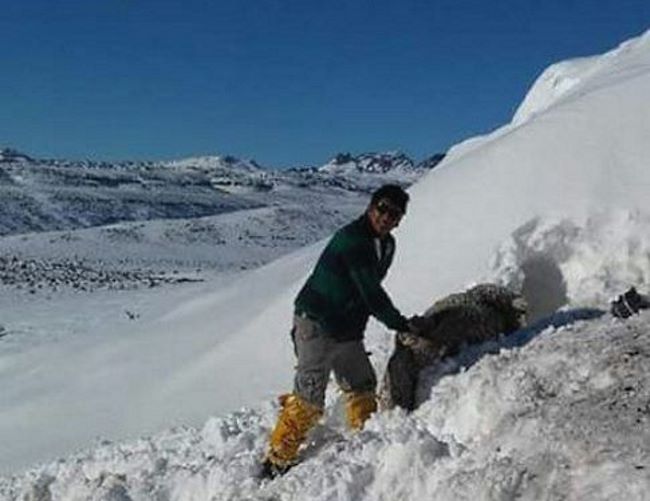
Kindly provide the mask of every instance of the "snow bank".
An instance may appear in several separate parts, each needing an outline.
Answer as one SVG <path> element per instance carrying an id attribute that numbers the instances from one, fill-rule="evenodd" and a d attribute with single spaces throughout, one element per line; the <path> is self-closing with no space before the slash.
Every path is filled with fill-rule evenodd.
<path id="1" fill-rule="evenodd" d="M 536 218 L 562 219 L 579 226 L 593 214 L 616 211 L 631 211 L 643 218 L 650 213 L 650 170 L 646 167 L 650 152 L 650 46 L 650 35 L 646 34 L 613 55 L 604 56 L 611 71 L 603 70 L 573 88 L 572 98 L 559 101 L 519 126 L 508 125 L 488 136 L 474 140 L 452 153 L 432 172 L 411 188 L 412 202 L 407 216 L 398 232 L 399 247 L 394 269 L 391 273 L 388 284 L 399 304 L 422 312 L 433 299 L 463 288 L 487 274 L 495 252 L 517 230 Z M 610 293 L 612 287 L 602 278 L 599 293 L 592 289 L 590 296 L 601 298 Z M 618 244 L 621 249 L 627 246 L 625 239 L 631 236 L 622 232 Z M 613 235 L 607 245 L 617 246 Z M 648 283 L 644 281 L 635 283 L 643 288 Z M 584 262 L 586 268 L 594 263 Z"/>
<path id="2" fill-rule="evenodd" d="M 575 59 L 561 62 L 550 66 L 539 77 L 518 108 L 512 121 L 513 125 L 520 125 L 564 100 L 603 87 L 603 79 L 610 85 L 615 84 L 618 79 L 625 80 L 634 75 L 639 71 L 646 71 L 643 67 L 647 65 L 646 53 L 650 44 L 650 33 L 646 33 L 640 37 L 626 41 L 616 48 L 602 55 Z"/>
<path id="3" fill-rule="evenodd" d="M 229 500 L 417 500 L 421 499 L 506 501 L 511 500 L 645 500 L 650 479 L 650 376 L 646 370 L 650 361 L 650 313 L 623 322 L 607 317 L 544 331 L 522 348 L 508 349 L 490 346 L 472 366 L 456 375 L 445 377 L 429 389 L 430 399 L 409 416 L 398 410 L 372 417 L 364 431 L 352 437 L 341 429 L 336 415 L 331 411 L 322 427 L 314 431 L 303 463 L 275 482 L 259 481 L 255 476 L 277 408 L 267 404 L 208 421 L 202 429 L 180 428 L 125 444 L 105 443 L 92 450 L 0 482 L 0 494 L 12 498 L 83 500 L 133 500 L 165 499 L 183 501 L 212 499 Z"/>
<path id="4" fill-rule="evenodd" d="M 620 210 L 611 212 L 595 213 L 581 221 L 560 218 L 552 219 L 535 218 L 514 231 L 508 240 L 502 244 L 493 259 L 493 269 L 484 280 L 498 282 L 522 291 L 531 309 L 529 319 L 534 320 L 546 316 L 561 307 L 570 306 L 576 307 L 585 306 L 607 308 L 611 299 L 633 285 L 650 284 L 650 215 L 636 211 Z"/>
<path id="5" fill-rule="evenodd" d="M 449 476 L 428 492 L 439 492 L 442 499 L 462 499 L 471 495 L 478 499 L 645 499 L 650 481 L 648 444 L 650 436 L 646 363 L 650 362 L 648 323 L 650 316 L 646 315 L 624 324 L 607 316 L 602 319 L 546 331 L 527 346 L 484 358 L 469 370 L 451 378 L 445 378 L 430 390 L 430 399 L 415 413 L 435 436 L 460 443 L 465 449 L 447 469 Z"/>

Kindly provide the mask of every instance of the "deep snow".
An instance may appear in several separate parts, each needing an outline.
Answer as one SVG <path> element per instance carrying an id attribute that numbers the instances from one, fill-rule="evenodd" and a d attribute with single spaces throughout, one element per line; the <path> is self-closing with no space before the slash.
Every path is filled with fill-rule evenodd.
<path id="1" fill-rule="evenodd" d="M 373 417 L 364 431 L 352 437 L 341 427 L 335 392 L 330 392 L 330 413 L 313 435 L 304 462 L 279 480 L 261 482 L 254 477 L 277 408 L 266 403 L 208 420 L 201 429 L 182 427 L 130 442 L 114 444 L 107 441 L 90 450 L 0 482 L 0 491 L 10 498 L 47 499 L 48 492 L 56 499 L 176 499 L 180 500 L 297 499 L 327 500 L 338 499 L 588 499 L 593 500 L 646 499 L 650 480 L 650 386 L 646 383 L 650 352 L 649 313 L 624 322 L 608 316 L 539 332 L 524 348 L 500 348 L 497 342 L 476 349 L 476 364 L 453 376 L 462 360 L 449 360 L 446 369 L 452 372 L 429 390 L 429 398 L 412 416 L 396 410 Z M 425 377 L 424 387 L 433 383 Z"/>
<path id="2" fill-rule="evenodd" d="M 450 375 L 426 374 L 420 391 L 430 397 L 409 417 L 398 411 L 377 415 L 363 432 L 342 441 L 336 391 L 330 391 L 327 425 L 315 434 L 318 451 L 284 478 L 265 484 L 253 476 L 276 410 L 271 396 L 290 387 L 292 358 L 287 337 L 293 297 L 316 258 L 323 242 L 270 263 L 210 293 L 208 283 L 199 285 L 162 315 L 131 327 L 103 325 L 101 335 L 43 346 L 0 360 L 0 377 L 8 383 L 0 398 L 0 435 L 3 440 L 3 468 L 16 467 L 85 446 L 98 435 L 117 439 L 155 431 L 175 423 L 198 425 L 210 414 L 226 416 L 211 419 L 201 428 L 177 428 L 121 445 L 109 443 L 0 481 L 0 493 L 8 497 L 79 499 L 535 499 L 644 500 L 650 491 L 650 341 L 647 312 L 624 322 L 608 316 L 541 331 L 522 347 L 505 344 L 498 353 L 449 362 Z M 608 300 L 632 284 L 647 292 L 650 269 L 649 227 L 650 147 L 650 32 L 601 57 L 557 64 L 540 77 L 510 125 L 455 147 L 439 167 L 410 189 L 413 203 L 398 234 L 398 256 L 386 286 L 406 315 L 422 311 L 435 299 L 485 279 L 522 287 L 539 318 L 558 307 L 606 308 Z M 390 351 L 391 334 L 374 322 L 368 330 L 368 344 L 380 371 Z"/>

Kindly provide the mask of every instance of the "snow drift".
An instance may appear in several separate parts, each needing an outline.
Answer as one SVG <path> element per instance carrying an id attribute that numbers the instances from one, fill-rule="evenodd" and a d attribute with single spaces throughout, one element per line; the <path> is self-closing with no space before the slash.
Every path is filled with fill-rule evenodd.
<path id="1" fill-rule="evenodd" d="M 413 198 L 409 213 L 399 234 L 400 246 L 396 268 L 389 278 L 389 285 L 399 300 L 419 311 L 429 305 L 431 298 L 462 287 L 484 275 L 495 249 L 525 225 L 536 218 L 562 218 L 579 223 L 595 213 L 629 210 L 647 214 L 650 208 L 650 170 L 647 166 L 650 150 L 647 139 L 650 133 L 650 34 L 646 34 L 603 56 L 597 73 L 590 66 L 585 75 L 577 69 L 584 65 L 581 59 L 575 67 L 570 61 L 552 68 L 557 80 L 565 73 L 572 78 L 571 92 L 558 96 L 554 93 L 541 100 L 547 85 L 546 75 L 542 75 L 529 94 L 539 96 L 518 113 L 519 120 L 483 137 L 455 147 L 436 169 L 410 190 Z M 601 299 L 616 292 L 615 283 L 602 285 Z M 565 277 L 570 292 L 574 290 L 570 277 Z M 590 271 L 596 275 L 601 271 L 595 268 Z"/>

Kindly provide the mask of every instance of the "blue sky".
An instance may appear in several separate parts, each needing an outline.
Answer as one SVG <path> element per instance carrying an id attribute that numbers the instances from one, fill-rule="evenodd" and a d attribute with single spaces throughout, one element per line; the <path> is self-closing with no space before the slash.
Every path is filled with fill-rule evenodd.
<path id="1" fill-rule="evenodd" d="M 164 159 L 206 154 L 231 154 L 276 167 L 323 163 L 339 151 L 353 152 L 401 150 L 417 159 L 448 148 L 452 144 L 506 123 L 539 73 L 548 65 L 563 59 L 601 53 L 650 28 L 649 0 L 505 0 L 481 1 L 447 0 L 246 0 L 5 0 L 0 21 L 0 145 L 10 145 L 39 157 L 115 159 Z"/>

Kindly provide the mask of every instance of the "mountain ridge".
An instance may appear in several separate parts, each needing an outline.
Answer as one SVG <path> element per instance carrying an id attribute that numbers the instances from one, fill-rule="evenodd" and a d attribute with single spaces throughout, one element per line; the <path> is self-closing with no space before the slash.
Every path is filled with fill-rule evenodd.
<path id="1" fill-rule="evenodd" d="M 365 154 L 350 158 L 351 164 L 333 172 L 320 168 L 268 169 L 253 160 L 241 160 L 231 155 L 194 157 L 166 162 L 141 161 L 109 162 L 39 159 L 10 148 L 4 148 L 0 157 L 0 235 L 83 228 L 129 221 L 202 217 L 284 203 L 308 192 L 329 191 L 368 193 L 386 181 L 408 186 L 434 166 L 430 158 L 422 168 L 403 154 Z"/>

